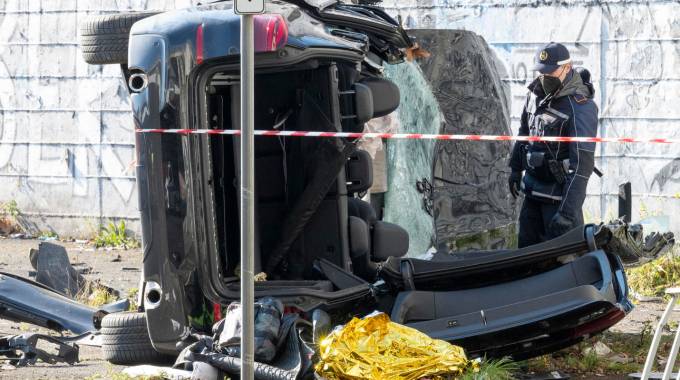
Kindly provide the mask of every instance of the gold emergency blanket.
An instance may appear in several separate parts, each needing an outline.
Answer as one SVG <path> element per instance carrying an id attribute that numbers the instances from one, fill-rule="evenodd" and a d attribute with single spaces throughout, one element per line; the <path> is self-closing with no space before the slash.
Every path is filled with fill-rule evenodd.
<path id="1" fill-rule="evenodd" d="M 466 357 L 463 349 L 441 340 L 435 340 L 416 330 L 390 321 L 387 315 L 380 313 L 362 319 L 354 318 L 345 326 L 334 331 L 320 343 L 320 360 L 315 369 L 318 374 L 329 380 L 352 380 L 356 379 L 391 380 L 443 379 L 462 374 L 470 364 Z"/>

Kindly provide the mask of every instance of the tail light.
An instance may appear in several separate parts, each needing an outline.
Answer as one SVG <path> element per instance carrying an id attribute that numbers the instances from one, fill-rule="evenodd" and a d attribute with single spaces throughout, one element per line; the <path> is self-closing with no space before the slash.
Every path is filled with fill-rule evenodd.
<path id="1" fill-rule="evenodd" d="M 598 318 L 593 321 L 587 323 L 583 325 L 577 327 L 573 330 L 572 337 L 579 337 L 592 334 L 594 333 L 598 333 L 616 324 L 626 316 L 625 312 L 617 308 Z"/>
<path id="2" fill-rule="evenodd" d="M 271 52 L 276 51 L 286 45 L 288 38 L 288 28 L 283 17 L 277 14 L 254 15 L 254 28 L 255 50 L 257 52 Z"/>
<path id="3" fill-rule="evenodd" d="M 278 14 L 265 14 L 254 16 L 254 38 L 255 52 L 259 53 L 266 52 L 273 52 L 278 50 L 286 45 L 288 41 L 288 27 L 283 17 Z M 205 50 L 210 47 L 204 46 L 204 25 L 200 24 L 196 31 L 196 40 L 195 51 L 197 64 L 201 64 L 206 57 Z"/>

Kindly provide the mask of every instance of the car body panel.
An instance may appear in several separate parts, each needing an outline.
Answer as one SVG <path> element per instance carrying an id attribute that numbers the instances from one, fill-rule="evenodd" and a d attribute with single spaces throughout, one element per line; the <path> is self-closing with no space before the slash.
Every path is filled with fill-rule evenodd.
<path id="1" fill-rule="evenodd" d="M 76 334 L 91 332 L 96 330 L 95 322 L 103 316 L 98 310 L 82 304 L 61 295 L 49 288 L 33 281 L 6 273 L 0 271 L 0 316 L 14 321 L 30 323 L 58 331 L 70 331 Z"/>

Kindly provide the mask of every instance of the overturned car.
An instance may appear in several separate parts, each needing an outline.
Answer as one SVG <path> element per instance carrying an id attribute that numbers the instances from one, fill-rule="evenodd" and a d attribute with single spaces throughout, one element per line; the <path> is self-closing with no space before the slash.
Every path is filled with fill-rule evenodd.
<path id="1" fill-rule="evenodd" d="M 277 297 L 291 310 L 307 315 L 318 309 L 328 312 L 336 323 L 345 323 L 349 316 L 380 310 L 390 315 L 393 321 L 413 327 L 433 337 L 460 344 L 473 356 L 526 358 L 568 346 L 617 323 L 632 309 L 621 259 L 607 248 L 612 233 L 606 228 L 589 225 L 575 230 L 557 239 L 525 249 L 448 252 L 445 245 L 428 261 L 407 257 L 410 236 L 403 227 L 378 219 L 372 206 L 357 197 L 372 186 L 371 156 L 356 148 L 355 140 L 334 138 L 264 137 L 255 138 L 256 190 L 256 271 L 266 274 L 266 281 L 256 282 L 256 297 Z M 190 9 L 158 14 L 144 13 L 113 15 L 89 20 L 82 29 L 83 52 L 88 63 L 121 63 L 129 89 L 136 130 L 137 172 L 144 252 L 143 303 L 149 335 L 156 351 L 171 354 L 192 343 L 192 331 L 211 328 L 205 314 L 219 314 L 222 306 L 239 299 L 239 137 L 216 134 L 159 133 L 163 130 L 239 130 L 239 19 L 233 12 L 231 2 L 220 1 Z M 377 7 L 329 1 L 268 1 L 266 13 L 255 17 L 256 61 L 255 129 L 336 132 L 361 132 L 368 120 L 390 114 L 399 107 L 401 89 L 383 76 L 384 65 L 400 64 L 415 43 L 398 22 Z"/>

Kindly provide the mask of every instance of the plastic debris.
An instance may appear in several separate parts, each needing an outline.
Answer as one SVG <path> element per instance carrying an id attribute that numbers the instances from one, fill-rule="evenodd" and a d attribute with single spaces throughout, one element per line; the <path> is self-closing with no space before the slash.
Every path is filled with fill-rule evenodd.
<path id="1" fill-rule="evenodd" d="M 79 350 L 78 345 L 66 339 L 39 334 L 30 334 L 19 335 L 0 337 L 0 356 L 7 356 L 10 360 L 10 364 L 16 367 L 20 367 L 29 365 L 33 365 L 39 360 L 46 363 L 52 364 L 64 362 L 72 365 L 78 362 Z"/>
<path id="2" fill-rule="evenodd" d="M 675 243 L 674 233 L 670 232 L 661 233 L 654 231 L 645 236 L 643 230 L 643 224 L 629 224 L 620 220 L 616 220 L 604 226 L 610 231 L 611 237 L 608 243 L 603 247 L 606 252 L 613 254 L 618 255 L 626 266 L 635 266 L 644 264 L 657 258 L 668 252 Z"/>
<path id="3" fill-rule="evenodd" d="M 317 373 L 328 380 L 373 379 L 414 380 L 424 378 L 435 380 L 460 375 L 468 368 L 474 368 L 478 365 L 468 360 L 462 348 L 441 340 L 435 340 L 416 330 L 390 321 L 389 317 L 382 313 L 375 313 L 362 319 L 354 318 L 345 326 L 337 328 L 320 343 L 320 360 L 316 367 Z"/>

